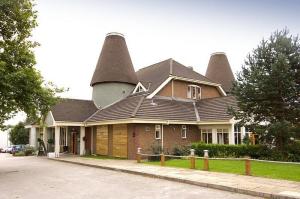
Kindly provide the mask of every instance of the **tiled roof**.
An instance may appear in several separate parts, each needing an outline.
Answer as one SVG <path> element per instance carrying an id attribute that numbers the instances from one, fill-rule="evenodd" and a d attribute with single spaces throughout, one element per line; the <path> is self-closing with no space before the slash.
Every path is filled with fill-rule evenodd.
<path id="1" fill-rule="evenodd" d="M 93 101 L 89 100 L 69 99 L 61 99 L 58 103 L 51 108 L 51 111 L 55 121 L 59 121 L 78 122 L 82 122 L 98 110 L 96 106 L 94 105 Z"/>
<path id="2" fill-rule="evenodd" d="M 145 98 L 145 95 L 138 95 L 136 96 L 131 96 L 124 99 L 102 110 L 100 110 L 88 119 L 87 122 L 98 122 L 112 120 L 128 119 L 131 118 L 140 119 L 180 121 L 197 121 L 197 113 L 199 116 L 201 121 L 213 121 L 228 120 L 233 117 L 227 114 L 227 110 L 228 106 L 236 107 L 236 103 L 235 98 L 231 96 L 207 99 L 205 99 L 195 103 L 192 101 L 182 101 L 176 100 L 169 98 L 157 98 L 149 99 Z"/>
<path id="3" fill-rule="evenodd" d="M 137 84 L 137 78 L 128 50 L 124 37 L 119 35 L 114 34 L 110 34 L 106 36 L 99 59 L 91 81 L 91 86 L 92 86 L 98 83 L 109 82 L 122 82 L 132 84 Z"/>
<path id="4" fill-rule="evenodd" d="M 199 114 L 200 120 L 201 121 L 209 121 L 224 120 L 228 120 L 232 118 L 227 112 L 229 106 L 230 107 L 237 108 L 237 105 L 236 100 L 234 96 L 226 96 L 224 97 L 212 98 L 200 100 L 200 101 L 196 103 L 196 106 Z"/>
<path id="5" fill-rule="evenodd" d="M 154 91 L 157 88 L 171 75 L 172 75 L 185 78 L 209 82 L 214 83 L 213 81 L 202 75 L 198 73 L 191 68 L 187 67 L 172 59 L 168 59 L 163 61 L 146 67 L 141 69 L 136 72 L 138 79 L 150 92 Z"/>

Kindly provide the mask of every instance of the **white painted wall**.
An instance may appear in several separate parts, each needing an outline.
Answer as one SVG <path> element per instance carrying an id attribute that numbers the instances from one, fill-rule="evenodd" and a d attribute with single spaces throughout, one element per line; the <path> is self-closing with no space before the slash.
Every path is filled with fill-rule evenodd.
<path id="1" fill-rule="evenodd" d="M 4 148 L 3 149 L 11 145 L 10 141 L 9 140 L 9 134 L 8 130 L 4 131 L 0 131 L 0 148 Z"/>

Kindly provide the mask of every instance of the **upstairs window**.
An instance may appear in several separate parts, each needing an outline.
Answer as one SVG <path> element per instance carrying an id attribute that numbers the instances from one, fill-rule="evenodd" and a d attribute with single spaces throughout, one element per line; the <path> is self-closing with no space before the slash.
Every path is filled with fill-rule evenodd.
<path id="1" fill-rule="evenodd" d="M 188 85 L 188 87 L 187 98 L 194 99 L 201 99 L 201 87 L 200 87 L 196 85 Z"/>
<path id="2" fill-rule="evenodd" d="M 136 86 L 133 92 L 134 93 L 138 93 L 147 91 L 147 89 L 139 82 Z"/>
<path id="3" fill-rule="evenodd" d="M 187 138 L 187 130 L 186 125 L 182 125 L 181 134 L 182 139 L 183 138 Z"/>

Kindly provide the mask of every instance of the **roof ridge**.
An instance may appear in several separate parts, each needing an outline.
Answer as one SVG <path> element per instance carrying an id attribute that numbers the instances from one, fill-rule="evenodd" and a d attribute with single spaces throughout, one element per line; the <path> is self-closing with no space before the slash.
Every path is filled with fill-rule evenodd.
<path id="1" fill-rule="evenodd" d="M 135 116 L 138 111 L 138 110 L 140 107 L 142 103 L 145 98 L 145 96 L 142 96 L 137 105 L 133 112 L 132 111 L 131 117 L 135 117 Z"/>
<path id="2" fill-rule="evenodd" d="M 136 72 L 146 69 L 154 65 L 156 65 L 167 61 L 173 58 L 168 58 L 168 59 L 161 61 L 155 63 L 144 67 L 137 70 Z"/>
<path id="3" fill-rule="evenodd" d="M 197 121 L 200 121 L 200 118 L 198 110 L 196 106 L 196 103 L 194 102 L 193 101 L 193 105 L 196 117 Z"/>
<path id="4" fill-rule="evenodd" d="M 88 101 L 92 102 L 94 100 L 83 99 L 69 98 L 59 98 L 62 100 L 71 100 L 84 101 Z"/>

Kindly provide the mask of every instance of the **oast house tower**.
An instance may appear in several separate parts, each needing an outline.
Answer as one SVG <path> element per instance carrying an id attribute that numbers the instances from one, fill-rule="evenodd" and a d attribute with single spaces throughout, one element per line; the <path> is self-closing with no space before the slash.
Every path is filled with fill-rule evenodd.
<path id="1" fill-rule="evenodd" d="M 221 84 L 223 86 L 222 87 L 226 93 L 229 93 L 232 87 L 232 84 L 234 80 L 234 76 L 227 58 L 226 54 L 223 52 L 218 52 L 211 54 L 211 55 L 206 72 L 206 74 L 205 76 L 213 81 L 214 81 Z"/>
<path id="2" fill-rule="evenodd" d="M 127 96 L 132 92 L 135 87 L 137 83 L 137 77 L 135 72 L 133 66 L 127 46 L 123 35 L 119 33 L 108 33 L 106 36 L 93 76 L 90 84 L 93 88 L 92 99 L 98 108 L 102 108 L 111 104 Z"/>

